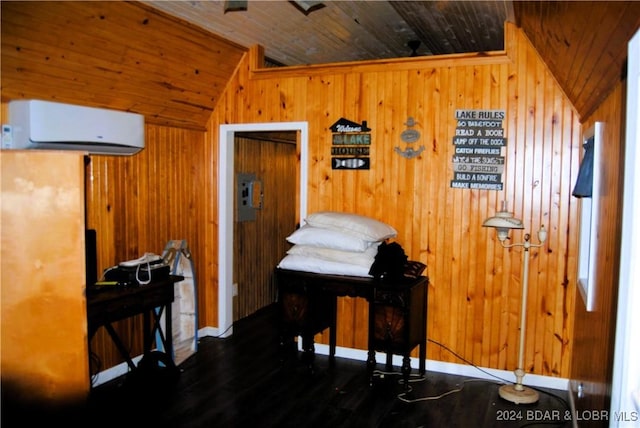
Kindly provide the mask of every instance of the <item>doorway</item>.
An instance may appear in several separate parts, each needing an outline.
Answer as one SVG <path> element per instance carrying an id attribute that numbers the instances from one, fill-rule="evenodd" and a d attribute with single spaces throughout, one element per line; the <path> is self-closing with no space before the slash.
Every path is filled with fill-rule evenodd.
<path id="1" fill-rule="evenodd" d="M 218 216 L 219 220 L 218 231 L 219 244 L 218 251 L 219 257 L 218 280 L 218 302 L 219 324 L 218 331 L 220 337 L 227 337 L 233 334 L 233 296 L 234 238 L 235 201 L 236 189 L 235 182 L 236 170 L 234 157 L 237 133 L 288 131 L 293 131 L 297 133 L 296 150 L 300 159 L 297 166 L 298 187 L 298 222 L 305 218 L 307 211 L 308 154 L 308 122 L 277 122 L 271 123 L 237 124 L 221 125 L 219 135 L 219 177 Z"/>
<path id="2" fill-rule="evenodd" d="M 246 317 L 275 302 L 277 294 L 274 276 L 274 268 L 285 255 L 290 246 L 286 239 L 297 223 L 296 185 L 297 179 L 297 141 L 298 133 L 294 131 L 273 131 L 269 132 L 236 132 L 234 141 L 235 195 L 233 285 L 233 322 Z"/>

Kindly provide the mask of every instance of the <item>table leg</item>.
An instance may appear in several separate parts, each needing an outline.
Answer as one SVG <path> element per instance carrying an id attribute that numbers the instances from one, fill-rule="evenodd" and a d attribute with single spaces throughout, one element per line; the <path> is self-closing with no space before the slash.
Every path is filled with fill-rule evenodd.
<path id="1" fill-rule="evenodd" d="M 143 359 L 148 356 L 151 351 L 152 334 L 151 330 L 149 311 L 144 311 L 143 316 Z"/>
<path id="2" fill-rule="evenodd" d="M 337 297 L 334 297 L 332 302 L 331 309 L 331 318 L 329 330 L 329 335 L 330 353 L 329 357 L 331 366 L 335 366 L 335 355 L 336 345 L 337 337 L 336 339 L 337 311 Z"/>
<path id="3" fill-rule="evenodd" d="M 303 353 L 302 356 L 303 361 L 307 364 L 309 370 L 312 374 L 314 371 L 315 351 L 314 340 L 313 335 L 308 335 L 306 334 L 302 336 L 302 349 Z"/>
<path id="4" fill-rule="evenodd" d="M 386 357 L 386 363 L 385 367 L 387 371 L 392 371 L 393 369 L 393 363 L 392 365 L 393 359 L 392 361 L 393 356 L 392 352 L 387 352 Z"/>
<path id="5" fill-rule="evenodd" d="M 122 342 L 119 337 L 110 323 L 103 325 L 107 331 L 121 354 L 126 361 L 128 365 L 131 370 L 135 370 L 136 367 L 131 358 L 128 351 Z"/>
<path id="6" fill-rule="evenodd" d="M 375 369 L 376 363 L 374 343 L 375 339 L 375 307 L 372 299 L 368 299 L 368 310 L 369 314 L 368 331 L 368 351 L 367 364 L 366 362 L 370 386 L 374 385 L 373 384 L 373 374 Z"/>
<path id="7" fill-rule="evenodd" d="M 404 355 L 403 360 L 401 371 L 402 371 L 404 383 L 404 387 L 405 391 L 409 391 L 409 379 L 411 371 L 410 361 L 410 357 L 408 353 Z"/>
<path id="8" fill-rule="evenodd" d="M 375 351 L 372 347 L 372 344 L 370 343 L 368 352 L 367 365 L 367 369 L 369 377 L 369 382 L 371 387 L 373 384 L 373 374 L 375 369 L 376 363 L 375 355 Z"/>
<path id="9" fill-rule="evenodd" d="M 169 360 L 174 363 L 173 349 L 172 336 L 172 305 L 168 303 L 165 307 L 165 331 L 166 333 L 164 338 L 165 344 L 165 351 L 169 357 Z"/>

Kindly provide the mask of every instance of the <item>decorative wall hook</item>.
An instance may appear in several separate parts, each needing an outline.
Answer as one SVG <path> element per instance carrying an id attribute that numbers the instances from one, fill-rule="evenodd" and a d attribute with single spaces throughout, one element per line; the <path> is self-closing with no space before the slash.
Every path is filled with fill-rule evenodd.
<path id="1" fill-rule="evenodd" d="M 399 154 L 401 156 L 407 159 L 415 158 L 423 152 L 425 148 L 424 146 L 419 146 L 421 147 L 417 150 L 416 150 L 410 147 L 407 147 L 404 151 L 397 147 L 394 148 L 395 152 Z"/>

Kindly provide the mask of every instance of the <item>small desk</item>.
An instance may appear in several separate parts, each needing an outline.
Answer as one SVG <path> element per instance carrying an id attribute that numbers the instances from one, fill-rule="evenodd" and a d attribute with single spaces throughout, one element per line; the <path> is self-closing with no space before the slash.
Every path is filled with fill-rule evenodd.
<path id="1" fill-rule="evenodd" d="M 131 287 L 115 287 L 107 289 L 95 290 L 87 289 L 87 312 L 89 348 L 94 335 L 100 327 L 105 327 L 110 336 L 131 370 L 137 369 L 129 354 L 111 323 L 143 313 L 144 335 L 144 357 L 148 357 L 152 350 L 154 335 L 159 332 L 164 348 L 164 352 L 169 356 L 168 360 L 173 362 L 172 333 L 172 317 L 171 308 L 174 297 L 174 283 L 182 281 L 185 277 L 170 275 L 170 277 L 143 285 Z M 160 321 L 163 310 L 165 314 L 165 336 L 160 328 Z M 156 313 L 155 308 L 161 308 Z"/>
<path id="2" fill-rule="evenodd" d="M 369 302 L 368 346 L 367 367 L 371 382 L 376 363 L 375 351 L 384 351 L 387 355 L 386 367 L 390 370 L 392 353 L 403 355 L 402 373 L 407 387 L 410 370 L 410 352 L 419 345 L 419 373 L 425 375 L 426 347 L 427 277 L 423 276 L 413 279 L 407 279 L 392 283 L 378 281 L 372 278 L 311 273 L 276 268 L 276 278 L 278 289 L 278 300 L 281 310 L 281 331 L 280 346 L 283 353 L 290 349 L 295 335 L 301 335 L 303 356 L 312 371 L 314 356 L 314 335 L 329 327 L 330 363 L 335 361 L 337 304 L 337 296 L 362 297 Z"/>

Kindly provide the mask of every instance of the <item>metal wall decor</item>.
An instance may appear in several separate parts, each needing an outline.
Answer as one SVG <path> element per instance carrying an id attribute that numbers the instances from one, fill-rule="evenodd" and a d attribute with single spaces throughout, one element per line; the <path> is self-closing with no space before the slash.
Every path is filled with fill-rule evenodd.
<path id="1" fill-rule="evenodd" d="M 367 122 L 363 121 L 361 124 L 341 118 L 329 128 L 332 132 L 331 163 L 332 169 L 337 170 L 349 169 L 350 170 L 366 170 L 370 169 L 370 161 L 371 129 L 367 127 Z"/>
<path id="2" fill-rule="evenodd" d="M 416 123 L 413 117 L 408 117 L 407 121 L 405 124 L 408 128 L 401 133 L 401 139 L 404 143 L 411 144 L 416 142 L 420 137 L 420 133 L 417 129 L 412 129 Z M 393 150 L 401 156 L 407 159 L 411 159 L 419 156 L 423 152 L 425 148 L 421 145 L 417 150 L 408 145 L 404 151 L 399 147 L 395 147 Z"/>

